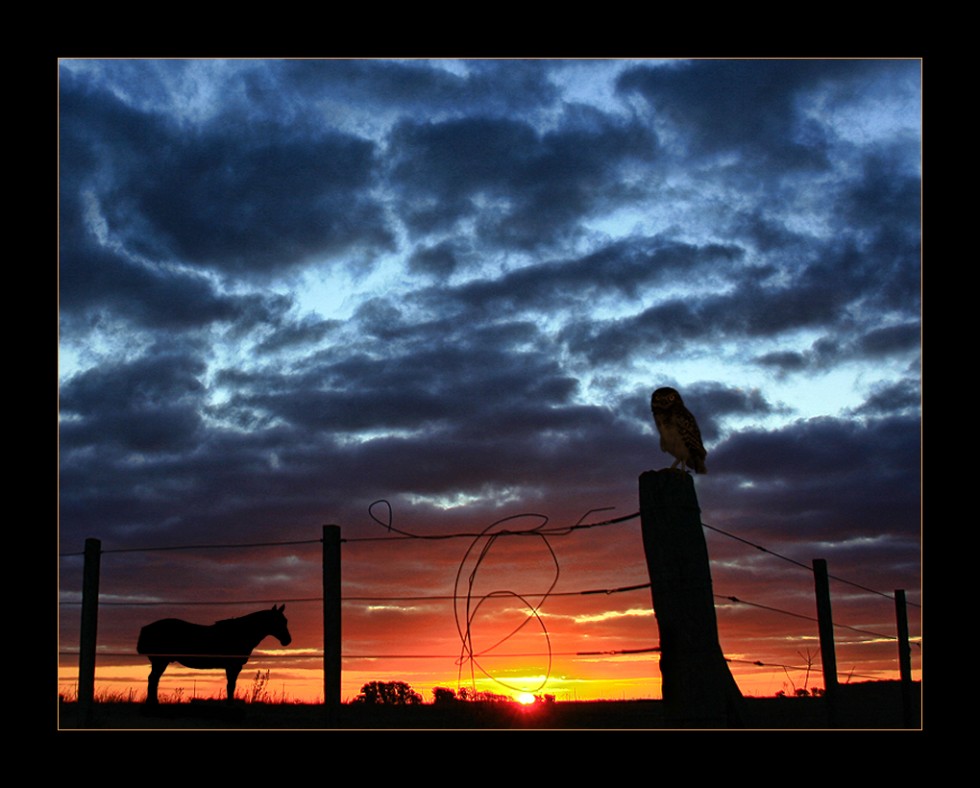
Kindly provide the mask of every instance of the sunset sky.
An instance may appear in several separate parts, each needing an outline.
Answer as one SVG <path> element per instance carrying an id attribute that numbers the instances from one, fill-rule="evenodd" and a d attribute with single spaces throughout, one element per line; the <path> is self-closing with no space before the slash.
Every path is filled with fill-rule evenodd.
<path id="1" fill-rule="evenodd" d="M 920 305 L 921 61 L 912 60 L 86 60 L 59 61 L 60 684 L 75 682 L 84 540 L 103 542 L 97 687 L 145 691 L 148 664 L 134 652 L 140 626 L 171 615 L 206 624 L 285 602 L 294 642 L 273 659 L 246 665 L 239 687 L 268 667 L 272 691 L 310 700 L 321 694 L 321 525 L 340 525 L 343 543 L 343 698 L 353 698 L 367 680 L 406 680 L 430 701 L 433 685 L 547 693 L 562 699 L 661 697 L 657 654 L 658 634 L 648 588 L 599 594 L 649 582 L 637 518 L 562 534 L 563 527 L 625 517 L 638 511 L 637 476 L 669 465 L 649 414 L 652 389 L 674 385 L 701 424 L 709 472 L 695 479 L 709 551 L 722 648 L 744 695 L 822 685 L 811 561 L 828 560 L 840 681 L 899 677 L 893 590 L 907 591 L 912 638 L 920 634 Z M 466 593 L 473 569 L 471 640 L 479 652 L 517 631 L 473 666 L 462 655 L 452 595 Z M 160 692 L 210 695 L 222 676 L 170 667 Z M 507 516 L 492 531 L 541 529 L 541 533 L 488 541 L 476 536 Z M 921 645 L 911 655 L 919 679 Z"/>

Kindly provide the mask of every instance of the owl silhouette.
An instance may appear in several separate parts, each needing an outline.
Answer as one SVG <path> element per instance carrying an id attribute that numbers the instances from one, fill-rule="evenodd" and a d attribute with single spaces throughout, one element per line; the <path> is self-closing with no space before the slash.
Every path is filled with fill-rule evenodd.
<path id="1" fill-rule="evenodd" d="M 673 388 L 663 387 L 654 391 L 651 398 L 651 408 L 654 420 L 660 435 L 660 448 L 675 457 L 671 470 L 681 464 L 681 471 L 685 471 L 689 466 L 699 473 L 707 473 L 705 462 L 707 453 L 704 447 L 698 425 L 694 416 L 685 406 L 679 393 Z"/>

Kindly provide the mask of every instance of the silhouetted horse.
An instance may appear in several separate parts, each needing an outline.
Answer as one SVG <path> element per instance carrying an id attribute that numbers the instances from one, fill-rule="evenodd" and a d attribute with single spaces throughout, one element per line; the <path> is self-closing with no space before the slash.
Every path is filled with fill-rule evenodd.
<path id="1" fill-rule="evenodd" d="M 283 612 L 285 605 L 278 607 L 274 605 L 271 610 L 260 611 L 236 618 L 219 621 L 209 626 L 195 624 L 172 618 L 160 620 L 144 626 L 141 630 L 137 645 L 137 652 L 148 656 L 151 666 L 148 684 L 147 703 L 158 703 L 157 692 L 160 679 L 169 664 L 174 661 L 193 669 L 225 669 L 227 678 L 227 700 L 233 701 L 237 679 L 255 647 L 267 636 L 275 636 L 283 646 L 288 646 L 292 639 Z"/>

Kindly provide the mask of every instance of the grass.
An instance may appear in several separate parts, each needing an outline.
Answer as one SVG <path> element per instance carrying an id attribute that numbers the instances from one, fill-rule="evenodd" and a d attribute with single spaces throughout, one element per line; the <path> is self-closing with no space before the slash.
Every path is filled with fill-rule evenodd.
<path id="1" fill-rule="evenodd" d="M 271 671 L 256 670 L 249 687 L 243 689 L 240 685 L 236 688 L 235 700 L 250 704 L 298 704 L 302 701 L 290 698 L 283 688 L 278 691 L 270 690 Z M 112 704 L 125 703 L 140 704 L 145 703 L 147 695 L 146 691 L 139 692 L 134 688 L 118 689 L 96 685 L 93 701 L 100 704 Z M 178 687 L 168 692 L 162 690 L 158 692 L 158 699 L 161 704 L 172 704 L 189 703 L 193 701 L 225 701 L 224 690 L 217 690 L 208 697 L 189 696 L 184 687 Z M 78 694 L 78 685 L 59 688 L 59 698 L 62 703 L 77 703 L 79 699 Z"/>
<path id="2" fill-rule="evenodd" d="M 215 729 L 473 729 L 477 728 L 652 729 L 670 727 L 662 701 L 607 701 L 547 703 L 523 706 L 513 703 L 467 702 L 397 706 L 344 704 L 334 713 L 320 705 L 288 700 L 284 693 L 268 692 L 269 676 L 262 672 L 232 705 L 220 698 L 188 700 L 183 692 L 170 693 L 170 700 L 148 709 L 143 702 L 146 694 L 133 691 L 99 691 L 89 718 L 82 724 L 76 690 L 63 692 L 59 712 L 59 728 L 144 729 L 210 728 Z M 896 729 L 904 726 L 899 682 L 870 682 L 840 688 L 838 727 L 848 729 Z M 811 730 L 828 728 L 827 699 L 820 696 L 804 698 L 745 698 L 746 728 L 762 729 Z M 914 683 L 912 728 L 921 724 L 920 685 Z"/>

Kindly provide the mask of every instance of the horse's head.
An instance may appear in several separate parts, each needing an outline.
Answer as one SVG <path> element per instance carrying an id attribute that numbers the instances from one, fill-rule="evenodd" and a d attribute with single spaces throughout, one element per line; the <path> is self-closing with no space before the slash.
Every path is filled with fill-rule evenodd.
<path id="1" fill-rule="evenodd" d="M 284 647 L 289 645 L 292 639 L 287 627 L 287 620 L 283 613 L 285 606 L 284 604 L 278 607 L 273 605 L 270 617 L 269 615 L 270 625 L 269 634 L 277 638 Z"/>

